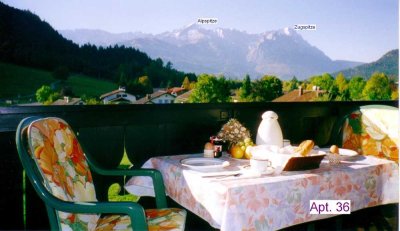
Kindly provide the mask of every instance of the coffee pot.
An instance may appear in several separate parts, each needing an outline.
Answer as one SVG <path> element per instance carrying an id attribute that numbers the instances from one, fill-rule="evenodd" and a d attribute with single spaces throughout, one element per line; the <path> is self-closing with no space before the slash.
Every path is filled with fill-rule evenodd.
<path id="1" fill-rule="evenodd" d="M 256 144 L 259 145 L 274 145 L 280 147 L 278 148 L 283 147 L 283 137 L 281 128 L 278 122 L 278 116 L 275 112 L 271 111 L 265 111 L 262 116 L 262 120 L 258 128 L 258 130 L 256 140 Z"/>

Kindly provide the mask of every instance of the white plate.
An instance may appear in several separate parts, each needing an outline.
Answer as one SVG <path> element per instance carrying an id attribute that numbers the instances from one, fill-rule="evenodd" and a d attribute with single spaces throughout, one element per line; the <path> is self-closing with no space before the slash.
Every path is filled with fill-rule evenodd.
<path id="1" fill-rule="evenodd" d="M 187 159 L 183 159 L 180 161 L 183 166 L 196 170 L 202 170 L 217 169 L 229 166 L 229 162 L 224 160 L 212 158 L 185 158 Z"/>
<path id="2" fill-rule="evenodd" d="M 339 154 L 342 156 L 353 157 L 359 155 L 356 151 L 348 149 L 345 149 L 339 148 Z"/>
<path id="3" fill-rule="evenodd" d="M 359 155 L 356 151 L 348 149 L 339 148 L 339 155 L 340 155 L 342 160 L 349 159 L 353 157 L 355 157 Z M 330 149 L 328 148 L 324 148 L 319 150 L 327 151 L 325 152 L 330 153 Z"/>

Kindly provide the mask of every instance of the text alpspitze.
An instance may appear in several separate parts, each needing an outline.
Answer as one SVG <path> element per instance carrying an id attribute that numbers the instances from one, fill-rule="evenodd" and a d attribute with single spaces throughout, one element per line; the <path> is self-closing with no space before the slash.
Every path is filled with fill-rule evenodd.
<path id="1" fill-rule="evenodd" d="M 216 18 L 198 18 L 197 23 L 200 24 L 216 24 L 218 21 L 218 19 Z"/>

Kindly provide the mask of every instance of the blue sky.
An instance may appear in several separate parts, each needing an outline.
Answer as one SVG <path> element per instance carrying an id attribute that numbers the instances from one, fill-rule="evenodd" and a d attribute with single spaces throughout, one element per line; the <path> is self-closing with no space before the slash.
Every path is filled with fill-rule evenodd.
<path id="1" fill-rule="evenodd" d="M 236 29 L 250 33 L 259 33 L 288 27 L 292 27 L 296 24 L 317 24 L 317 29 L 313 31 L 298 31 L 310 44 L 319 48 L 333 60 L 347 60 L 367 62 L 375 61 L 386 52 L 399 47 L 399 6 L 397 0 L 199 0 L 82 0 L 0 0 L 6 4 L 21 9 L 29 9 L 58 30 L 69 29 L 100 29 L 114 33 L 138 31 L 155 34 L 180 28 L 186 25 L 196 22 L 198 18 L 210 17 L 219 19 L 216 27 Z M 216 26 L 205 26 L 210 28 Z"/>

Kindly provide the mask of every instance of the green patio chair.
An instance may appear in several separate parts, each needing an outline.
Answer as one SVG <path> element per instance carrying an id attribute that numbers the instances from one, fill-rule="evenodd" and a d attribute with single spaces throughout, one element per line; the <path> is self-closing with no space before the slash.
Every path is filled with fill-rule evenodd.
<path id="1" fill-rule="evenodd" d="M 73 131 L 65 121 L 59 118 L 51 117 L 46 118 L 30 117 L 21 121 L 16 131 L 16 143 L 19 156 L 27 175 L 35 190 L 44 203 L 47 210 L 51 230 L 184 230 L 186 215 L 186 210 L 174 208 L 167 208 L 165 189 L 161 173 L 153 169 L 127 170 L 110 170 L 97 167 L 95 163 L 86 157 Z M 97 202 L 95 189 L 91 174 L 91 170 L 103 175 L 116 176 L 148 176 L 152 178 L 156 196 L 156 204 L 157 208 L 144 210 L 142 206 L 134 202 Z"/>

